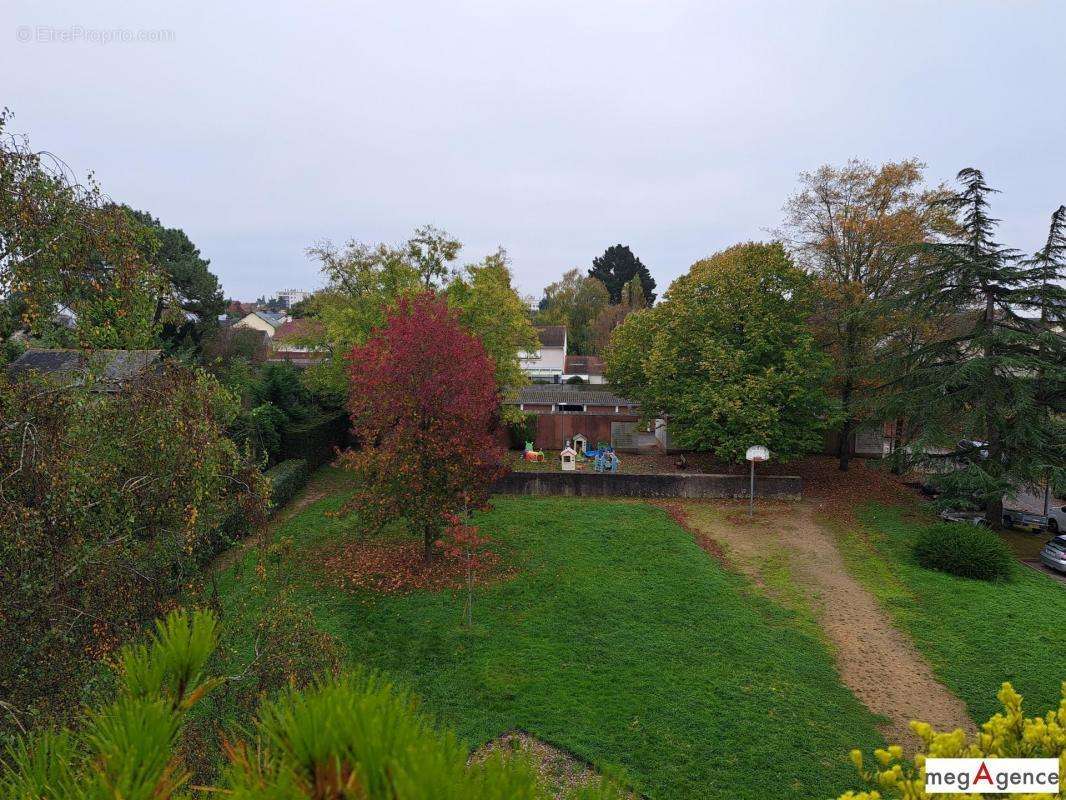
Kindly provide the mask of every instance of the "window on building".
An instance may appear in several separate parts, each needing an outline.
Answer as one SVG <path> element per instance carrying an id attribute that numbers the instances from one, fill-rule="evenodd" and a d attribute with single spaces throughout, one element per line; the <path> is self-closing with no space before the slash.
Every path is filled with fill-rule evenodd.
<path id="1" fill-rule="evenodd" d="M 584 412 L 586 408 L 584 404 L 558 404 L 557 409 L 560 412 Z"/>

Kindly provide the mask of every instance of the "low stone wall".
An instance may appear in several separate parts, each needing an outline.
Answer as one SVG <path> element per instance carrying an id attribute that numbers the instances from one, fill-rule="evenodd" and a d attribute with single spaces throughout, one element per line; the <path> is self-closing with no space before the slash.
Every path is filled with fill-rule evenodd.
<path id="1" fill-rule="evenodd" d="M 747 498 L 749 490 L 749 476 L 680 473 L 650 474 L 559 472 L 524 472 L 516 471 L 508 474 L 493 486 L 493 493 L 524 495 L 665 498 L 670 497 L 693 498 Z M 802 495 L 802 479 L 798 476 L 760 476 L 756 475 L 756 498 L 795 499 Z"/>

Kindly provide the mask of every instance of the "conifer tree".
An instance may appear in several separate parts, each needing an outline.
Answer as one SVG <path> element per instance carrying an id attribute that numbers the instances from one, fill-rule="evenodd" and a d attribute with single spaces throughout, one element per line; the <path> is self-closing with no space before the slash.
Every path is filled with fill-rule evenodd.
<path id="1" fill-rule="evenodd" d="M 994 239 L 998 221 L 989 214 L 990 189 L 979 170 L 968 168 L 958 174 L 961 189 L 943 201 L 958 223 L 955 232 L 943 241 L 918 246 L 917 255 L 922 266 L 900 304 L 909 309 L 918 308 L 927 316 L 930 335 L 911 352 L 888 351 L 884 366 L 898 369 L 887 404 L 889 411 L 909 419 L 918 432 L 913 444 L 920 461 L 941 463 L 938 478 L 946 501 L 955 505 L 984 506 L 987 525 L 1000 527 L 1004 496 L 1049 478 L 1060 481 L 1066 464 L 1066 441 L 1062 420 L 1066 371 L 1061 325 L 1063 308 L 1062 214 L 1055 216 L 1047 246 L 1028 261 Z"/>

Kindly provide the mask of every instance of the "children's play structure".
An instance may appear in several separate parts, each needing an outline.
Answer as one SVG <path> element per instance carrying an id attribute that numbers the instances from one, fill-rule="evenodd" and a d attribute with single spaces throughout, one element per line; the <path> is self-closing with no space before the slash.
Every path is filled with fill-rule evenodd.
<path id="1" fill-rule="evenodd" d="M 560 470 L 565 471 L 575 471 L 583 468 L 584 462 L 592 461 L 595 472 L 617 473 L 621 465 L 621 461 L 617 456 L 612 445 L 608 442 L 599 442 L 595 449 L 589 449 L 586 438 L 579 433 L 575 438 L 575 443 L 566 442 L 566 446 L 560 453 Z M 546 462 L 545 452 L 535 450 L 533 442 L 526 441 L 523 456 L 524 460 L 532 462 Z"/>
<path id="2" fill-rule="evenodd" d="M 567 443 L 567 448 L 562 451 L 561 456 L 562 462 L 560 467 L 564 470 L 575 470 L 575 463 L 578 458 L 586 461 L 590 460 L 594 462 L 594 471 L 616 473 L 621 465 L 621 461 L 615 453 L 612 445 L 607 442 L 599 442 L 596 449 L 589 449 L 586 442 L 580 450 L 576 450 Z M 567 465 L 567 456 L 569 450 L 570 466 Z M 583 444 L 585 437 L 581 437 Z"/>

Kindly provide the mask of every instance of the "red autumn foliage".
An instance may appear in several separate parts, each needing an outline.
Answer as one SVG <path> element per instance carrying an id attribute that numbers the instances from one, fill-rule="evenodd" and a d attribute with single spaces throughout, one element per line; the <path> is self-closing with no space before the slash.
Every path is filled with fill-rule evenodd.
<path id="1" fill-rule="evenodd" d="M 465 331 L 445 303 L 430 293 L 404 300 L 364 345 L 354 348 L 349 357 L 350 390 L 349 409 L 359 448 L 342 456 L 342 463 L 357 474 L 356 492 L 346 511 L 356 510 L 371 528 L 401 517 L 422 534 L 424 559 L 432 560 L 434 544 L 450 520 L 466 510 L 486 504 L 490 485 L 504 472 L 502 451 L 495 432 L 499 417 L 500 400 L 494 378 L 494 365 L 478 338 Z"/>

